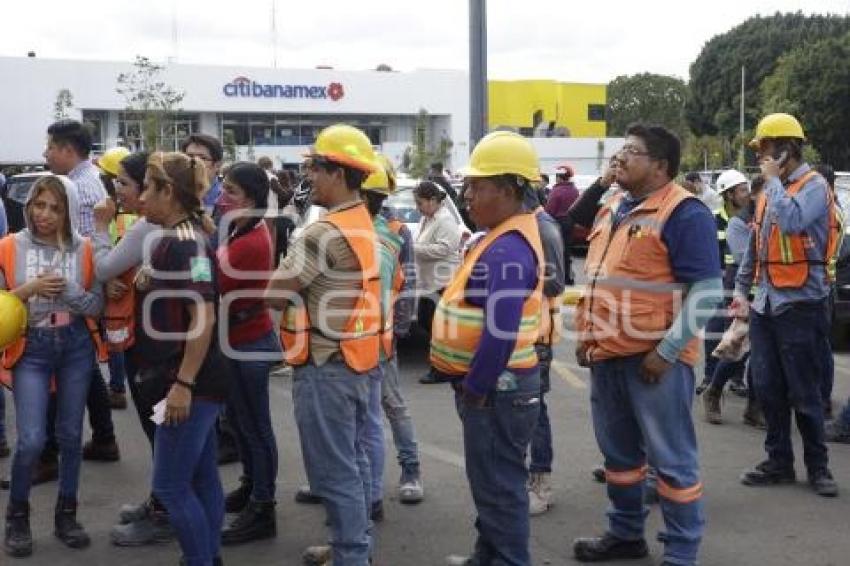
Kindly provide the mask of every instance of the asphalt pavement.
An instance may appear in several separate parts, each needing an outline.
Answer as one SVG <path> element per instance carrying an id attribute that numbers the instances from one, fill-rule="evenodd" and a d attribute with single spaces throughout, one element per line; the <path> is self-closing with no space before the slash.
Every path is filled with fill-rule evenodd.
<path id="1" fill-rule="evenodd" d="M 741 471 L 763 459 L 763 433 L 740 423 L 744 400 L 727 394 L 723 408 L 724 425 L 704 424 L 698 398 L 695 409 L 705 487 L 707 526 L 701 553 L 702 566 L 752 565 L 837 566 L 850 564 L 850 541 L 847 518 L 850 514 L 850 445 L 830 445 L 831 466 L 842 491 L 838 499 L 823 499 L 813 494 L 805 483 L 771 488 L 747 488 L 737 481 Z M 465 478 L 460 428 L 449 386 L 420 384 L 416 381 L 426 370 L 426 344 L 403 344 L 400 355 L 401 378 L 419 438 L 426 500 L 417 506 L 399 504 L 395 492 L 399 473 L 389 432 L 387 438 L 385 521 L 375 527 L 376 566 L 441 565 L 447 554 L 469 552 L 474 540 L 474 510 Z M 21 564 L 60 566 L 141 566 L 178 564 L 179 548 L 176 543 L 140 548 L 117 548 L 110 545 L 108 535 L 121 503 L 142 501 L 149 491 L 150 453 L 132 408 L 113 412 L 122 453 L 120 463 L 83 463 L 79 517 L 93 538 L 90 549 L 70 551 L 51 535 L 56 483 L 34 487 L 32 497 L 35 554 Z M 570 546 L 574 537 L 601 533 L 605 529 L 606 487 L 591 480 L 591 470 L 600 460 L 589 417 L 588 371 L 575 366 L 571 341 L 557 347 L 549 402 L 554 431 L 555 463 L 555 505 L 548 514 L 532 519 L 532 550 L 535 564 L 574 564 Z M 298 565 L 303 548 L 326 541 L 323 508 L 296 504 L 292 495 L 305 478 L 292 410 L 290 378 L 285 372 L 272 377 L 271 396 L 280 457 L 277 497 L 278 535 L 275 539 L 224 549 L 223 558 L 227 565 Z M 836 353 L 836 403 L 850 396 L 850 353 Z M 653 507 L 646 529 L 653 556 L 631 563 L 641 566 L 659 563 L 661 546 L 654 538 L 660 527 L 660 513 Z M 241 467 L 229 464 L 220 468 L 226 488 L 236 487 Z M 0 473 L 7 475 L 11 459 L 0 460 Z M 14 431 L 14 411 L 8 411 L 7 424 Z M 0 554 L 0 565 L 15 564 L 14 560 Z M 0 492 L 0 506 L 4 509 L 9 492 Z M 798 460 L 798 478 L 806 475 Z"/>

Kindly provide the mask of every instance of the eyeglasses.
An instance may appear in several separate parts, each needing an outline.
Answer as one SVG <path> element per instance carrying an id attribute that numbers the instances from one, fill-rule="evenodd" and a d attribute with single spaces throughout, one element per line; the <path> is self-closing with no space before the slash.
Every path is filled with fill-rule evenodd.
<path id="1" fill-rule="evenodd" d="M 213 162 L 213 159 L 207 155 L 195 153 L 186 153 L 187 157 L 199 159 L 206 162 L 211 163 Z"/>
<path id="2" fill-rule="evenodd" d="M 638 149 L 637 147 L 631 146 L 623 146 L 621 149 L 621 154 L 629 156 L 649 156 L 650 152 L 643 150 Z"/>

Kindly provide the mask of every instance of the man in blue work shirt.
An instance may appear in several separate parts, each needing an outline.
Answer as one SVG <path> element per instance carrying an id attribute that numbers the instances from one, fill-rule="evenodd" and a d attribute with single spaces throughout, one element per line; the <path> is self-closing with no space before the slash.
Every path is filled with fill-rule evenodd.
<path id="1" fill-rule="evenodd" d="M 678 173 L 681 152 L 679 138 L 661 126 L 630 125 L 617 169 L 617 182 L 625 191 L 608 199 L 597 214 L 591 235 L 586 264 L 589 286 L 577 309 L 578 344 L 576 354 L 580 365 L 591 367 L 591 404 L 595 435 L 605 459 L 605 475 L 610 506 L 608 531 L 600 537 L 577 539 L 574 544 L 575 559 L 584 562 L 642 558 L 649 553 L 644 534 L 647 511 L 643 504 L 644 484 L 649 466 L 656 471 L 657 490 L 666 528 L 659 538 L 664 542 L 664 564 L 695 565 L 704 525 L 698 451 L 691 411 L 694 392 L 694 366 L 699 358 L 699 330 L 704 327 L 723 295 L 714 216 L 701 201 L 671 181 Z"/>
<path id="2" fill-rule="evenodd" d="M 791 439 L 791 414 L 793 409 L 803 441 L 808 480 L 816 494 L 827 497 L 837 496 L 838 488 L 828 467 L 828 453 L 824 438 L 824 409 L 821 392 L 825 360 L 831 355 L 826 305 L 830 287 L 826 264 L 833 254 L 839 230 L 834 197 L 824 179 L 802 161 L 803 129 L 795 118 L 787 114 L 771 114 L 761 119 L 751 144 L 756 150 L 766 184 L 756 208 L 753 231 L 737 277 L 733 309 L 738 317 L 750 317 L 751 364 L 757 396 L 762 405 L 767 426 L 765 449 L 769 458 L 743 474 L 741 480 L 745 485 L 760 486 L 795 482 L 794 457 Z M 757 285 L 753 302 L 748 306 L 747 295 L 754 281 Z"/>

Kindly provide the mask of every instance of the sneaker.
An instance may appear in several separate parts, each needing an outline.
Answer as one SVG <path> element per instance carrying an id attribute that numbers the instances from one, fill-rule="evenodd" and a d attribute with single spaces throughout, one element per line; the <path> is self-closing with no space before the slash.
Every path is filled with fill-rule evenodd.
<path id="1" fill-rule="evenodd" d="M 832 422 L 826 423 L 825 430 L 825 440 L 828 442 L 850 444 L 850 428 L 834 420 Z"/>
<path id="2" fill-rule="evenodd" d="M 321 504 L 323 500 L 319 496 L 314 494 L 310 488 L 308 484 L 304 486 L 300 486 L 297 491 L 294 498 L 297 503 L 306 504 Z"/>
<path id="3" fill-rule="evenodd" d="M 437 384 L 442 382 L 433 371 L 429 371 L 429 372 L 418 380 L 420 384 Z"/>
<path id="4" fill-rule="evenodd" d="M 113 545 L 121 547 L 136 547 L 170 542 L 176 537 L 166 514 L 159 512 L 153 512 L 139 520 L 114 526 L 110 531 L 110 540 Z"/>
<path id="5" fill-rule="evenodd" d="M 302 555 L 302 563 L 306 566 L 330 566 L 332 563 L 332 552 L 330 546 L 311 546 L 306 549 Z"/>
<path id="6" fill-rule="evenodd" d="M 748 486 L 763 486 L 781 484 L 788 484 L 796 482 L 796 475 L 793 467 L 782 466 L 769 460 L 766 460 L 757 465 L 752 469 L 744 473 L 741 477 L 741 483 Z"/>
<path id="7" fill-rule="evenodd" d="M 109 394 L 109 404 L 111 409 L 120 410 L 126 409 L 128 405 L 126 393 L 122 391 L 111 391 Z"/>
<path id="8" fill-rule="evenodd" d="M 808 481 L 811 487 L 816 494 L 823 497 L 836 497 L 838 494 L 838 487 L 831 473 L 827 468 L 808 475 Z"/>
<path id="9" fill-rule="evenodd" d="M 115 462 L 120 460 L 120 451 L 116 441 L 114 439 L 104 442 L 96 442 L 93 440 L 86 442 L 83 448 L 82 459 L 88 461 Z"/>
<path id="10" fill-rule="evenodd" d="M 645 539 L 629 540 L 621 539 L 607 533 L 601 537 L 581 538 L 575 540 L 573 548 L 575 558 L 581 562 L 595 562 L 642 558 L 648 555 L 648 547 Z"/>
<path id="11" fill-rule="evenodd" d="M 474 566 L 475 562 L 471 557 L 458 555 L 448 555 L 445 562 L 447 566 Z"/>
<path id="12" fill-rule="evenodd" d="M 419 464 L 413 465 L 403 465 L 398 489 L 399 497 L 399 501 L 404 504 L 419 504 L 424 498 L 424 490 L 420 475 Z"/>
<path id="13" fill-rule="evenodd" d="M 119 512 L 119 524 L 123 525 L 142 520 L 148 517 L 151 511 L 151 503 L 149 499 L 144 502 L 139 504 L 125 504 L 120 507 Z"/>
<path id="14" fill-rule="evenodd" d="M 537 472 L 530 475 L 528 488 L 529 506 L 529 514 L 532 516 L 540 515 L 548 511 L 551 506 L 552 492 L 550 477 L 550 473 L 545 473 Z"/>
<path id="15" fill-rule="evenodd" d="M 276 533 L 275 501 L 261 502 L 250 501 L 235 519 L 222 530 L 221 537 L 221 544 L 226 546 L 241 544 L 253 541 L 275 537 Z"/>

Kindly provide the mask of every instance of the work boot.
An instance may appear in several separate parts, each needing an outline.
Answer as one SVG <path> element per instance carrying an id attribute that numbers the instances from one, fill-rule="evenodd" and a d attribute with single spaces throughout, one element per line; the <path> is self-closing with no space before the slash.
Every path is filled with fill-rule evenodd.
<path id="1" fill-rule="evenodd" d="M 532 516 L 540 515 L 546 512 L 551 507 L 552 490 L 550 478 L 551 473 L 538 472 L 534 472 L 530 474 L 528 489 L 529 505 L 529 514 Z"/>
<path id="2" fill-rule="evenodd" d="M 32 555 L 33 545 L 29 519 L 30 509 L 28 502 L 15 502 L 10 500 L 7 506 L 4 543 L 4 550 L 9 556 L 16 557 L 25 557 Z"/>
<path id="3" fill-rule="evenodd" d="M 11 452 L 10 447 L 6 438 L 0 438 L 0 458 L 5 458 L 9 456 Z"/>
<path id="4" fill-rule="evenodd" d="M 120 507 L 119 512 L 119 524 L 123 525 L 146 519 L 152 511 L 152 498 L 150 498 L 143 503 L 135 504 L 125 504 Z"/>
<path id="5" fill-rule="evenodd" d="M 749 398 L 746 407 L 742 417 L 744 424 L 763 430 L 766 430 L 766 424 L 763 413 L 757 401 L 750 399 Z"/>
<path id="6" fill-rule="evenodd" d="M 384 519 L 384 511 L 383 504 L 382 500 L 372 501 L 370 513 L 370 519 L 374 522 L 382 522 Z"/>
<path id="7" fill-rule="evenodd" d="M 705 390 L 702 396 L 703 400 L 705 420 L 711 424 L 722 424 L 721 407 L 722 390 L 720 390 L 710 386 L 709 388 Z"/>
<path id="8" fill-rule="evenodd" d="M 402 471 L 398 490 L 400 502 L 406 504 L 416 504 L 421 502 L 424 498 L 424 489 L 421 481 L 419 464 L 407 464 L 402 466 Z"/>
<path id="9" fill-rule="evenodd" d="M 305 566 L 328 566 L 332 564 L 332 551 L 330 546 L 311 546 L 306 549 L 302 555 L 302 561 Z"/>
<path id="10" fill-rule="evenodd" d="M 645 539 L 629 540 L 621 539 L 607 533 L 601 537 L 581 538 L 575 540 L 573 548 L 575 558 L 581 562 L 597 562 L 630 559 L 637 559 L 645 557 L 649 552 Z"/>
<path id="11" fill-rule="evenodd" d="M 250 501 L 236 518 L 221 531 L 221 544 L 226 546 L 239 544 L 269 538 L 276 536 L 275 501 L 262 502 Z"/>
<path id="12" fill-rule="evenodd" d="M 107 441 L 101 441 L 95 442 L 93 439 L 85 443 L 82 456 L 85 461 L 115 462 L 120 460 L 120 453 L 119 448 L 114 438 Z"/>
<path id="13" fill-rule="evenodd" d="M 75 499 L 59 497 L 56 503 L 54 521 L 55 527 L 54 534 L 58 538 L 68 547 L 78 549 L 87 547 L 90 543 L 90 538 L 81 525 L 76 521 L 77 502 Z"/>
<path id="14" fill-rule="evenodd" d="M 795 469 L 791 466 L 782 466 L 770 460 L 766 460 L 757 465 L 752 469 L 744 473 L 741 477 L 742 484 L 749 486 L 762 486 L 795 483 L 796 479 Z"/>
<path id="15" fill-rule="evenodd" d="M 36 465 L 33 469 L 32 476 L 32 485 L 37 485 L 48 482 L 58 480 L 58 453 L 51 449 L 45 449 L 42 453 Z"/>
<path id="16" fill-rule="evenodd" d="M 808 481 L 811 487 L 816 494 L 823 497 L 836 497 L 838 494 L 838 487 L 831 473 L 828 469 L 822 469 L 808 474 Z"/>
<path id="17" fill-rule="evenodd" d="M 127 400 L 126 393 L 121 391 L 111 391 L 109 394 L 109 404 L 111 409 L 120 410 L 126 409 L 128 405 Z"/>
<path id="18" fill-rule="evenodd" d="M 147 515 L 139 519 L 126 523 L 113 526 L 110 532 L 110 540 L 113 545 L 121 547 L 135 547 L 170 542 L 176 537 L 166 512 L 149 507 Z"/>
<path id="19" fill-rule="evenodd" d="M 240 513 L 245 509 L 249 502 L 251 493 L 253 489 L 253 485 L 250 479 L 243 476 L 240 479 L 240 486 L 226 495 L 225 502 L 225 512 L 231 514 Z"/>
<path id="20" fill-rule="evenodd" d="M 296 492 L 294 500 L 298 503 L 305 504 L 322 504 L 322 498 L 312 492 L 310 486 L 306 485 L 307 486 L 300 486 Z"/>

